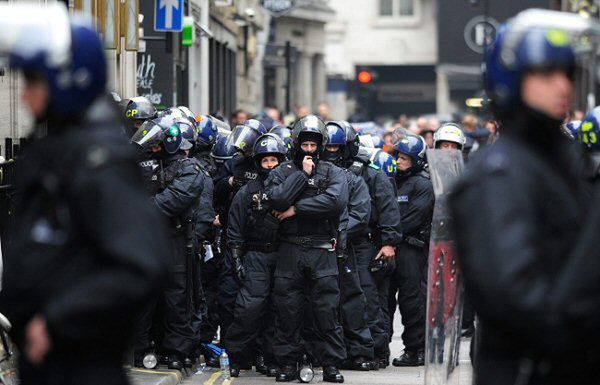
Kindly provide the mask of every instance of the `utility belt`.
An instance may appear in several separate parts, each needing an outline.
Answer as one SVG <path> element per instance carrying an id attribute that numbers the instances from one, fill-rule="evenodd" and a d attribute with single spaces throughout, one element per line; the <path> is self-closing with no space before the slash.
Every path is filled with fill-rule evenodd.
<path id="1" fill-rule="evenodd" d="M 277 251 L 279 246 L 279 243 L 247 243 L 245 247 L 246 251 L 252 251 L 266 253 L 272 253 Z"/>
<path id="2" fill-rule="evenodd" d="M 335 251 L 336 245 L 337 242 L 335 238 L 328 239 L 308 237 L 292 236 L 290 237 L 282 238 L 281 241 L 287 243 L 298 245 L 304 248 L 323 249 L 330 251 Z"/>

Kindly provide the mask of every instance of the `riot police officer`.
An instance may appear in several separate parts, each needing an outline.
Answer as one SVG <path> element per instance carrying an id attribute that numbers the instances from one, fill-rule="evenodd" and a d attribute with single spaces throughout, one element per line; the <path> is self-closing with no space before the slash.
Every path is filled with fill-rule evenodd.
<path id="1" fill-rule="evenodd" d="M 158 115 L 157 111 L 153 104 L 147 98 L 142 96 L 138 96 L 127 100 L 125 105 L 124 112 L 125 119 L 129 122 L 129 126 L 126 127 L 126 133 L 128 138 L 132 137 L 145 121 L 156 118 Z"/>
<path id="2" fill-rule="evenodd" d="M 145 122 L 131 140 L 150 153 L 160 161 L 158 185 L 151 201 L 163 216 L 170 229 L 171 258 L 170 263 L 172 273 L 169 282 L 164 290 L 164 333 L 160 346 L 168 356 L 168 368 L 181 370 L 184 365 L 190 366 L 198 343 L 196 330 L 194 324 L 197 313 L 194 308 L 194 279 L 196 268 L 195 262 L 194 228 L 195 220 L 194 215 L 203 189 L 205 176 L 201 167 L 195 159 L 186 156 L 185 150 L 191 150 L 192 144 L 182 136 L 180 127 L 174 119 L 169 126 L 167 117 Z M 140 327 L 138 351 L 149 347 L 149 332 L 151 321 L 147 321 Z M 148 316 L 151 320 L 151 310 Z"/>
<path id="3" fill-rule="evenodd" d="M 293 381 L 296 377 L 296 366 L 303 352 L 301 336 L 304 306 L 311 306 L 315 322 L 316 338 L 321 342 L 312 354 L 324 367 L 323 379 L 330 382 L 343 382 L 343 377 L 337 367 L 346 357 L 338 310 L 340 298 L 336 257 L 336 240 L 340 219 L 348 203 L 347 179 L 342 170 L 330 163 L 320 159 L 327 139 L 325 125 L 317 116 L 309 115 L 297 121 L 294 125 L 292 137 L 294 142 L 294 160 L 283 164 L 271 172 L 266 184 L 272 208 L 280 213 L 280 243 L 275 273 L 274 298 L 276 313 L 276 327 L 273 346 L 274 353 L 281 370 L 276 381 Z"/>
<path id="4" fill-rule="evenodd" d="M 239 189 L 250 181 L 257 179 L 259 174 L 252 156 L 253 147 L 257 139 L 264 132 L 264 127 L 257 121 L 253 122 L 249 121 L 249 125 L 239 125 L 235 127 L 229 138 L 232 147 L 236 149 L 237 153 L 232 159 L 228 160 L 220 170 L 214 180 L 215 184 L 215 208 L 217 212 L 219 223 L 222 228 L 221 243 L 220 247 L 223 255 L 219 277 L 219 293 L 218 297 L 221 333 L 221 345 L 227 348 L 227 330 L 233 319 L 234 308 L 239 286 L 235 278 L 233 267 L 233 260 L 226 247 L 226 237 L 228 213 L 233 198 Z"/>
<path id="5" fill-rule="evenodd" d="M 348 357 L 343 365 L 344 369 L 368 371 L 374 358 L 373 345 L 373 339 L 365 317 L 356 317 L 356 314 L 366 314 L 366 300 L 358 273 L 355 251 L 349 246 L 346 250 L 339 250 L 338 257 L 339 276 L 341 300 L 340 307 L 342 324 Z M 346 247 L 359 238 L 368 238 L 367 226 L 369 222 L 371 211 L 371 201 L 368 188 L 364 180 L 348 170 L 344 170 L 348 185 L 349 195 L 349 201 L 347 211 L 348 220 L 344 223 Z M 343 168 L 343 154 L 342 150 L 346 144 L 346 133 L 339 122 L 329 122 L 326 126 L 328 133 L 328 138 L 322 158 Z"/>
<path id="6" fill-rule="evenodd" d="M 428 173 L 424 170 L 425 160 L 426 143 L 422 137 L 409 134 L 396 145 L 398 170 L 396 175 L 398 200 L 404 238 L 396 250 L 395 270 L 392 278 L 390 294 L 390 314 L 395 310 L 396 292 L 398 305 L 402 318 L 404 329 L 402 336 L 405 348 L 404 352 L 400 357 L 393 360 L 393 366 L 419 366 L 424 364 L 426 301 L 426 274 L 428 247 L 434 200 L 433 188 Z"/>
<path id="7" fill-rule="evenodd" d="M 435 149 L 441 149 L 462 150 L 467 140 L 465 135 L 463 131 L 460 126 L 454 123 L 445 123 L 435 132 L 433 137 Z"/>
<path id="8" fill-rule="evenodd" d="M 37 384 L 128 384 L 121 364 L 133 327 L 134 318 L 145 302 L 157 294 L 165 268 L 165 239 L 159 219 L 145 197 L 135 154 L 127 144 L 120 129 L 120 114 L 110 96 L 105 94 L 107 73 L 102 42 L 90 24 L 70 20 L 65 5 L 58 3 L 52 5 L 1 4 L 0 58 L 12 68 L 25 70 L 22 100 L 35 118 L 36 125 L 26 147 L 20 155 L 16 167 L 16 210 L 9 236 L 2 240 L 4 269 L 0 308 L 12 323 L 11 335 L 19 350 L 19 383 L 24 385 Z"/>
<path id="9" fill-rule="evenodd" d="M 376 359 L 371 369 L 386 368 L 389 364 L 390 317 L 387 309 L 389 285 L 396 245 L 401 241 L 402 234 L 400 222 L 400 216 L 394 193 L 393 187 L 386 175 L 370 162 L 370 157 L 360 148 L 358 135 L 355 130 L 347 121 L 336 121 L 329 124 L 343 129 L 346 135 L 346 143 L 338 149 L 347 169 L 366 181 L 369 191 L 372 208 L 366 235 L 351 238 L 350 246 L 356 256 L 357 268 L 362 288 L 367 300 L 367 321 L 374 343 L 374 353 Z"/>
<path id="10" fill-rule="evenodd" d="M 597 289 L 597 231 L 597 223 L 584 225 L 584 214 L 596 208 L 582 189 L 576 163 L 580 158 L 573 155 L 569 140 L 561 134 L 561 126 L 575 95 L 574 76 L 576 61 L 572 35 L 562 26 L 569 26 L 570 31 L 590 27 L 578 15 L 530 9 L 521 13 L 500 28 L 486 55 L 485 87 L 495 114 L 502 122 L 502 134 L 497 142 L 477 153 L 477 162 L 472 161 L 450 195 L 449 203 L 455 226 L 457 251 L 465 281 L 465 287 L 472 300 L 479 319 L 478 332 L 481 337 L 474 367 L 476 384 L 552 383 L 557 384 L 592 384 L 598 382 L 594 368 L 598 366 Z M 593 246 L 580 255 L 580 237 L 588 228 L 593 236 Z M 579 257 L 588 258 L 588 262 L 575 269 Z M 477 215 L 472 215 L 472 207 L 478 208 Z M 587 129 L 582 125 L 580 135 Z"/>
<path id="11" fill-rule="evenodd" d="M 269 376 L 276 376 L 277 370 L 270 344 L 274 329 L 274 313 L 270 301 L 274 271 L 277 258 L 277 233 L 279 222 L 270 206 L 268 196 L 265 192 L 264 182 L 272 170 L 285 160 L 287 151 L 282 141 L 275 134 L 265 134 L 258 138 L 254 147 L 253 156 L 259 171 L 259 177 L 241 188 L 234 198 L 229 212 L 228 245 L 235 264 L 235 271 L 241 286 L 236 302 L 233 322 L 228 331 L 227 338 L 229 351 L 231 358 L 231 375 L 237 378 L 240 369 L 248 369 L 251 363 L 251 354 L 255 354 L 258 371 L 262 363 L 261 354 L 269 367 Z M 263 337 L 261 346 L 256 346 L 259 335 Z"/>

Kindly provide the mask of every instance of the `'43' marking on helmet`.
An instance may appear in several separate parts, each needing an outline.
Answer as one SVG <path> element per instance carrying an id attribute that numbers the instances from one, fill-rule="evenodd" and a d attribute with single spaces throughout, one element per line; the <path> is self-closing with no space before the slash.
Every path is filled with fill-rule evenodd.
<path id="1" fill-rule="evenodd" d="M 240 149 L 244 149 L 246 147 L 246 143 L 245 141 L 241 141 L 239 145 Z"/>
<path id="2" fill-rule="evenodd" d="M 581 127 L 582 135 L 582 139 L 583 143 L 588 144 L 596 144 L 598 140 L 597 135 L 594 131 L 593 133 L 594 124 L 591 122 L 584 122 Z"/>

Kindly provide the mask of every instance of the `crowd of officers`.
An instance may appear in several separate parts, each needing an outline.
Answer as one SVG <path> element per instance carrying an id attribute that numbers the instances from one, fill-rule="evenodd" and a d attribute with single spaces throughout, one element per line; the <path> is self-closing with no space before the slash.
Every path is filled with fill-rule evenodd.
<path id="1" fill-rule="evenodd" d="M 376 149 L 361 147 L 357 131 L 346 121 L 324 122 L 314 114 L 299 118 L 292 126 L 266 127 L 260 120 L 249 119 L 230 130 L 227 124 L 210 115 L 197 116 L 184 106 L 158 112 L 143 96 L 122 101 L 132 143 L 138 147 L 150 199 L 170 224 L 171 276 L 160 297 L 148 305 L 136 325 L 135 364 L 141 366 L 148 353 L 157 352 L 171 369 L 192 366 L 195 358 L 203 354 L 207 365 L 218 366 L 218 351 L 210 344 L 220 330 L 220 348 L 227 350 L 231 360 L 231 376 L 238 377 L 241 371 L 252 368 L 281 382 L 296 380 L 299 365 L 306 362 L 323 367 L 324 381 L 342 383 L 344 379 L 339 368 L 364 371 L 384 369 L 389 365 L 393 318 L 397 305 L 402 316 L 404 353 L 393 361 L 394 366 L 417 366 L 424 365 L 427 259 L 434 195 L 425 160 L 427 145 L 422 137 L 399 130 L 395 135 L 394 155 Z M 437 131 L 435 147 L 460 149 L 466 141 L 460 127 L 448 123 Z"/>

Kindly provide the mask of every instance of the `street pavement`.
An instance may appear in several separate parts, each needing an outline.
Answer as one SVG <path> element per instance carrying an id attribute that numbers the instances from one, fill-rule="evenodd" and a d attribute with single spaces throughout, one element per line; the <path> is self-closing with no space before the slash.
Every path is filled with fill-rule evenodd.
<path id="1" fill-rule="evenodd" d="M 345 384 L 360 385 L 419 385 L 424 384 L 424 367 L 397 368 L 390 365 L 386 370 L 362 372 L 344 370 Z M 190 373 L 182 379 L 181 384 L 190 385 L 254 385 L 275 384 L 275 379 L 264 376 L 252 371 L 242 371 L 240 377 L 225 380 L 218 369 L 206 367 L 202 365 L 194 369 L 195 373 Z M 132 369 L 130 375 L 133 385 L 177 385 L 182 377 L 177 377 L 178 372 L 168 371 L 162 371 L 158 374 L 153 371 Z M 456 369 L 450 383 L 454 385 L 471 385 L 472 370 L 469 358 L 469 340 L 461 341 L 459 365 Z M 392 357 L 398 357 L 404 348 L 401 340 L 402 326 L 399 313 L 394 318 L 394 327 L 395 333 L 391 346 Z M 321 369 L 317 368 L 315 377 L 311 383 L 323 383 Z"/>

